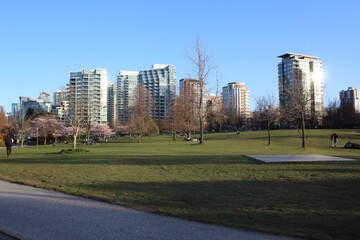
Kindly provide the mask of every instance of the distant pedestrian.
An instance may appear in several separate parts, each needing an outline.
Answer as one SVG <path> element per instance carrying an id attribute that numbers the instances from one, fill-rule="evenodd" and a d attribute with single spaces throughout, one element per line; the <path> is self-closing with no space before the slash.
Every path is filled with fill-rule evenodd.
<path id="1" fill-rule="evenodd" d="M 8 158 L 11 157 L 11 148 L 13 144 L 13 140 L 11 136 L 9 135 L 7 135 L 5 139 L 5 147 L 6 145 L 7 156 Z"/>
<path id="2" fill-rule="evenodd" d="M 335 133 L 334 132 L 331 136 L 331 146 L 333 147 L 337 147 L 338 139 L 338 135 Z"/>

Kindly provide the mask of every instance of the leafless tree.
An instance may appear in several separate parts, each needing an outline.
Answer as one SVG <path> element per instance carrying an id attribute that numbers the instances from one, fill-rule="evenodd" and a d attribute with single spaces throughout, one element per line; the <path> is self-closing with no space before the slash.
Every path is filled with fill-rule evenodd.
<path id="1" fill-rule="evenodd" d="M 196 102 L 199 127 L 200 134 L 199 143 L 202 144 L 204 139 L 204 128 L 206 123 L 207 115 L 209 110 L 209 106 L 207 106 L 207 101 L 205 101 L 206 89 L 207 82 L 210 74 L 213 69 L 210 56 L 208 54 L 206 49 L 202 43 L 198 36 L 194 44 L 193 50 L 189 57 L 190 61 L 194 64 L 194 71 L 195 71 L 199 86 L 199 91 L 198 98 Z"/>
<path id="2" fill-rule="evenodd" d="M 16 111 L 15 114 L 14 119 L 16 123 L 16 126 L 20 143 L 22 149 L 24 146 L 24 142 L 26 137 L 27 131 L 28 127 L 29 129 L 31 118 L 32 117 L 30 113 L 31 112 L 26 111 L 26 109 L 22 107 L 18 110 L 20 111 Z"/>
<path id="3" fill-rule="evenodd" d="M 129 109 L 131 114 L 130 121 L 129 119 L 128 125 L 130 132 L 137 136 L 138 142 L 141 143 L 143 135 L 147 135 L 156 134 L 160 131 L 158 127 L 151 118 L 151 114 L 153 110 L 153 101 L 151 96 L 147 89 L 140 83 L 135 89 L 134 98 L 135 104 Z"/>
<path id="4" fill-rule="evenodd" d="M 301 130 L 301 136 L 302 142 L 301 144 L 302 148 L 305 148 L 305 143 L 306 135 L 305 137 L 306 127 L 306 120 L 313 118 L 314 98 L 316 94 L 311 86 L 305 86 L 305 83 L 298 81 L 294 81 L 293 86 L 286 88 L 286 93 L 288 97 L 287 103 L 285 107 L 282 111 L 283 115 L 287 120 L 300 126 Z"/>
<path id="5" fill-rule="evenodd" d="M 67 106 L 63 106 L 63 109 L 66 117 L 68 121 L 68 125 L 72 128 L 73 147 L 72 145 L 73 150 L 75 150 L 77 145 L 77 139 L 79 135 L 83 129 L 83 125 L 85 108 L 86 107 L 83 100 L 81 99 L 76 99 L 75 101 L 71 103 Z"/>
<path id="6" fill-rule="evenodd" d="M 195 102 L 196 95 L 190 89 L 190 92 L 181 92 L 179 96 L 176 98 L 175 109 L 174 123 L 174 127 L 176 126 L 177 129 L 186 135 L 186 138 L 191 138 L 192 131 L 193 132 L 199 130 L 199 124 L 198 126 L 197 116 L 195 116 L 198 110 L 196 105 Z"/>
<path id="7" fill-rule="evenodd" d="M 260 122 L 264 122 L 266 125 L 267 130 L 268 134 L 268 145 L 272 144 L 271 143 L 271 134 L 270 132 L 271 124 L 275 123 L 279 118 L 279 113 L 274 96 L 275 95 L 267 95 L 256 99 L 256 110 L 259 114 L 258 116 Z"/>

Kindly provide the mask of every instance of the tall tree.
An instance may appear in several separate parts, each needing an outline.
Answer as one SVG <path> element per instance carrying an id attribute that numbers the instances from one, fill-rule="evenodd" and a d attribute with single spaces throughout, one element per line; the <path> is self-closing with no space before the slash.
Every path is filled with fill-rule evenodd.
<path id="1" fill-rule="evenodd" d="M 130 121 L 129 119 L 128 125 L 130 132 L 136 135 L 139 143 L 141 143 L 143 135 L 147 135 L 154 134 L 159 132 L 159 127 L 152 121 L 151 114 L 153 110 L 153 100 L 150 94 L 146 88 L 140 83 L 136 88 L 134 94 L 134 105 L 128 110 L 131 114 Z"/>
<path id="2" fill-rule="evenodd" d="M 305 140 L 306 138 L 305 134 L 306 130 L 306 120 L 312 118 L 313 111 L 314 105 L 314 97 L 317 93 L 314 93 L 314 89 L 309 86 L 305 86 L 303 82 L 299 81 L 294 81 L 293 85 L 286 88 L 286 92 L 288 96 L 288 100 L 287 104 L 284 109 L 282 109 L 283 116 L 289 121 L 295 123 L 296 125 L 300 125 L 301 131 L 301 137 L 302 141 L 301 144 L 302 148 L 305 148 L 306 144 Z"/>
<path id="3" fill-rule="evenodd" d="M 195 103 L 197 97 L 196 94 L 187 92 L 181 92 L 179 96 L 176 98 L 175 109 L 175 119 L 174 126 L 180 131 L 186 135 L 186 138 L 191 138 L 191 136 L 192 132 L 200 130 L 199 129 L 199 127 L 197 119 L 197 114 L 196 114 L 198 110 L 197 106 Z"/>
<path id="4" fill-rule="evenodd" d="M 20 110 L 16 112 L 14 118 L 16 123 L 18 135 L 21 146 L 21 148 L 23 148 L 25 139 L 27 134 L 28 128 L 29 128 L 33 112 L 32 110 L 27 110 L 23 107 L 21 106 Z"/>
<path id="5" fill-rule="evenodd" d="M 209 108 L 206 100 L 205 102 L 206 89 L 207 81 L 210 74 L 213 68 L 211 61 L 211 59 L 208 54 L 206 49 L 201 42 L 198 36 L 195 42 L 192 53 L 189 57 L 190 61 L 194 64 L 194 70 L 197 77 L 198 82 L 199 86 L 199 92 L 197 102 L 197 110 L 200 134 L 199 143 L 202 144 L 204 139 L 204 128 L 206 121 Z"/>

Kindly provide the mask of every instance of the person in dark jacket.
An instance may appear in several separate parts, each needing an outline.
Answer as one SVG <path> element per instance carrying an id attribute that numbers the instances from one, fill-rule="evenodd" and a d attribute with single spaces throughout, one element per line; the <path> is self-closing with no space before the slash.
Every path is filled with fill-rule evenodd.
<path id="1" fill-rule="evenodd" d="M 10 156 L 11 158 L 11 148 L 13 144 L 13 140 L 11 136 L 9 134 L 8 137 L 7 135 L 5 139 L 5 143 L 7 154 L 8 159 Z"/>

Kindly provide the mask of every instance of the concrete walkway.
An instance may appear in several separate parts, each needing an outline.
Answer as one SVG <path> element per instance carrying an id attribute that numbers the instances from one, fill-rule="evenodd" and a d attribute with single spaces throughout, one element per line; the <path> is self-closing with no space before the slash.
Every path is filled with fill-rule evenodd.
<path id="1" fill-rule="evenodd" d="M 323 155 L 313 154 L 310 154 L 306 155 L 247 155 L 247 156 L 266 163 L 280 163 L 301 162 L 333 162 L 352 161 L 357 161 L 353 159 L 352 159 L 336 157 Z"/>
<path id="2" fill-rule="evenodd" d="M 44 239 L 51 240 L 78 240 L 125 239 L 139 240 L 150 239 L 158 240 L 167 239 L 171 240 L 182 239 L 216 240 L 218 239 L 235 240 L 247 239 L 245 240 L 258 239 L 267 240 L 274 239 L 285 240 L 294 238 L 251 231 L 234 229 L 225 227 L 194 222 L 171 217 L 150 214 L 123 207 L 46 190 L 0 181 L 0 232 L 3 232 L 4 239 L 8 239 L 8 234 L 22 240 L 40 240 Z"/>

